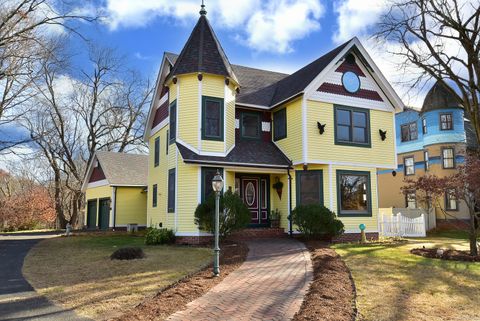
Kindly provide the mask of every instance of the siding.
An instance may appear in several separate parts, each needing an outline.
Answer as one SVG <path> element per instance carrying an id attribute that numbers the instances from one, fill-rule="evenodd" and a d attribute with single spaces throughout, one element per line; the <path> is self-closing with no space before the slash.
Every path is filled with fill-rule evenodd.
<path id="1" fill-rule="evenodd" d="M 198 228 L 194 222 L 194 213 L 198 204 L 199 186 L 200 172 L 201 168 L 198 166 L 185 164 L 179 154 L 179 159 L 177 171 L 178 184 L 176 190 L 178 199 L 176 211 L 177 217 L 177 233 L 198 233 Z"/>
<path id="2" fill-rule="evenodd" d="M 143 192 L 144 187 L 117 187 L 116 200 L 116 226 L 125 225 L 131 223 L 136 223 L 140 225 L 147 225 L 147 193 Z"/>
<path id="3" fill-rule="evenodd" d="M 146 207 L 147 215 L 146 222 L 147 226 L 156 226 L 157 228 L 160 222 L 164 224 L 166 223 L 167 191 L 167 172 L 168 172 L 170 156 L 173 152 L 169 151 L 169 155 L 166 155 L 166 149 L 168 142 L 166 134 L 168 126 L 166 126 L 149 139 L 149 148 L 151 152 L 149 154 L 149 159 L 148 190 L 146 200 Z M 160 137 L 160 149 L 159 166 L 154 167 L 154 142 L 156 137 Z M 157 207 L 152 207 L 152 198 L 153 184 L 157 184 L 158 188 L 157 203 Z M 170 150 L 174 150 L 174 148 L 170 148 Z"/>
<path id="4" fill-rule="evenodd" d="M 85 206 L 85 216 L 84 221 L 85 225 L 87 224 L 88 210 L 88 200 L 98 199 L 105 198 L 111 198 L 112 196 L 112 189 L 109 185 L 105 185 L 103 186 L 88 188 L 85 192 L 86 203 Z M 99 203 L 97 200 L 97 216 L 96 225 L 98 225 L 98 209 Z"/>
<path id="5" fill-rule="evenodd" d="M 270 210 L 278 209 L 280 212 L 281 218 L 280 222 L 280 226 L 287 232 L 289 231 L 288 208 L 288 175 L 284 174 L 270 174 Z M 277 177 L 283 184 L 283 188 L 281 200 L 279 197 L 276 190 L 271 186 L 274 184 Z"/>
<path id="6" fill-rule="evenodd" d="M 225 79 L 224 77 L 206 74 L 204 73 L 202 83 L 202 96 L 207 96 L 221 98 L 225 99 Z M 225 147 L 225 143 L 222 141 L 202 140 L 202 151 L 209 152 L 215 152 L 224 153 Z M 225 135 L 228 133 L 224 133 L 224 141 L 225 139 Z M 224 101 L 225 105 L 226 105 L 227 101 Z M 226 112 L 225 108 L 223 112 Z"/>
<path id="7" fill-rule="evenodd" d="M 224 150 L 227 151 L 234 145 L 235 141 L 235 91 L 234 86 L 231 84 L 228 86 L 225 85 L 225 94 L 226 92 L 225 101 L 225 134 L 225 141 L 226 145 Z"/>
<path id="8" fill-rule="evenodd" d="M 308 152 L 308 163 L 323 162 L 331 162 L 352 163 L 369 166 L 378 165 L 378 167 L 392 168 L 395 164 L 395 156 L 393 112 L 387 112 L 375 110 L 370 110 L 370 126 L 371 148 L 336 145 L 334 141 L 335 126 L 334 121 L 334 108 L 333 104 L 307 100 L 307 122 L 306 126 L 307 130 Z M 324 134 L 320 136 L 317 126 L 317 121 L 326 125 Z M 387 130 L 387 139 L 382 141 L 379 134 L 379 129 Z"/>
<path id="9" fill-rule="evenodd" d="M 199 94 L 198 96 L 199 82 L 197 76 L 191 74 L 178 77 L 178 82 L 180 89 L 179 101 L 177 103 L 178 122 L 177 127 L 177 137 L 188 144 L 197 148 L 200 131 L 198 118 L 199 112 Z"/>
<path id="10" fill-rule="evenodd" d="M 276 143 L 279 147 L 287 156 L 290 159 L 294 162 L 298 162 L 302 160 L 302 99 L 300 98 L 286 105 L 287 115 L 287 137 L 283 139 L 276 141 Z M 280 109 L 285 107 L 282 106 Z M 272 128 L 274 127 L 272 123 Z"/>

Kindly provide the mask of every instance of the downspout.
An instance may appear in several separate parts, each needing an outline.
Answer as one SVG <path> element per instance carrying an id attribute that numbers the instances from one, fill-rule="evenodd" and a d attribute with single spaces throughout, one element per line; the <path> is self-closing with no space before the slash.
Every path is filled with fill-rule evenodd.
<path id="1" fill-rule="evenodd" d="M 116 207 L 117 187 L 113 187 L 114 191 L 113 192 L 113 230 L 115 230 L 116 226 Z"/>
<path id="2" fill-rule="evenodd" d="M 289 214 L 288 219 L 289 217 L 289 235 L 292 236 L 293 234 L 292 212 L 292 187 L 292 178 L 290 172 L 290 168 L 287 169 L 288 181 L 288 188 L 289 202 L 289 206 L 288 210 Z"/>

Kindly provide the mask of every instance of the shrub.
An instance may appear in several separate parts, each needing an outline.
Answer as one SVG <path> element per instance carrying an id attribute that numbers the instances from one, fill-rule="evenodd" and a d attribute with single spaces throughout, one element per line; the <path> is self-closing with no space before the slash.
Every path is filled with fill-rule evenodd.
<path id="1" fill-rule="evenodd" d="M 307 238 L 318 237 L 325 237 L 329 238 L 340 235 L 344 232 L 344 225 L 341 221 L 337 219 L 335 213 L 324 206 L 317 204 L 312 204 L 308 205 L 301 205 L 296 207 L 292 212 L 292 220 L 295 225 L 297 225 L 299 231 Z"/>
<path id="2" fill-rule="evenodd" d="M 116 251 L 111 254 L 110 258 L 113 260 L 113 259 L 120 260 L 125 260 L 140 259 L 145 257 L 145 255 L 142 249 L 138 247 L 126 247 L 118 249 Z"/>
<path id="3" fill-rule="evenodd" d="M 149 227 L 145 235 L 145 244 L 150 245 L 168 244 L 172 244 L 175 243 L 175 233 L 173 230 L 165 228 L 161 228 Z"/>
<path id="4" fill-rule="evenodd" d="M 220 195 L 220 212 L 219 233 L 221 238 L 224 238 L 229 235 L 234 231 L 244 228 L 249 224 L 251 215 L 250 212 L 238 195 L 230 191 L 226 191 L 223 195 Z M 202 230 L 214 233 L 215 225 L 215 195 L 213 192 L 207 199 L 206 201 L 198 205 L 195 211 L 195 224 Z"/>

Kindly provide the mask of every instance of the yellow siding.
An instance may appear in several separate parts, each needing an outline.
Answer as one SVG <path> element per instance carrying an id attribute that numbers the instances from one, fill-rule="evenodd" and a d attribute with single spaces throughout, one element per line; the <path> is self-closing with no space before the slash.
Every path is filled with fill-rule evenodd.
<path id="1" fill-rule="evenodd" d="M 168 140 L 166 134 L 168 126 L 166 126 L 149 139 L 149 160 L 148 191 L 148 195 L 146 198 L 146 205 L 147 217 L 146 222 L 147 226 L 158 226 L 160 222 L 164 224 L 166 223 L 167 191 L 167 177 L 170 157 L 171 151 L 169 151 L 169 155 L 166 155 L 166 145 L 168 144 Z M 154 167 L 154 142 L 156 137 L 160 137 L 160 159 L 159 166 Z M 153 188 L 153 184 L 157 184 L 158 188 L 157 201 L 157 207 L 152 207 Z M 170 148 L 170 150 L 174 150 L 174 148 Z"/>
<path id="2" fill-rule="evenodd" d="M 198 232 L 198 228 L 194 222 L 194 213 L 198 204 L 200 183 L 199 182 L 201 168 L 198 166 L 185 164 L 179 155 L 179 160 L 177 172 L 178 179 L 177 192 L 177 206 L 176 210 L 177 216 L 177 232 L 182 233 L 191 233 Z"/>
<path id="3" fill-rule="evenodd" d="M 224 181 L 225 191 L 227 191 L 231 186 L 232 192 L 235 192 L 235 172 L 229 171 L 225 171 L 225 176 Z"/>
<path id="4" fill-rule="evenodd" d="M 146 225 L 147 221 L 147 193 L 145 193 L 143 187 L 117 187 L 116 198 L 116 226 L 129 224 L 130 223 L 135 223 L 139 225 Z"/>
<path id="5" fill-rule="evenodd" d="M 99 204 L 98 199 L 104 198 L 111 198 L 112 196 L 112 189 L 109 185 L 105 185 L 103 186 L 95 187 L 91 188 L 87 188 L 85 192 L 86 203 L 85 206 L 85 225 L 87 224 L 88 200 L 90 200 L 97 199 L 97 216 L 96 214 L 97 219 L 96 223 L 98 226 L 98 208 Z"/>
<path id="6" fill-rule="evenodd" d="M 270 174 L 270 204 L 271 210 L 279 209 L 281 216 L 281 221 L 280 226 L 286 230 L 284 231 L 288 231 L 289 227 L 288 212 L 288 175 L 284 174 Z M 276 190 L 272 186 L 276 181 L 277 176 L 283 184 L 283 188 L 281 196 L 281 200 Z"/>
<path id="7" fill-rule="evenodd" d="M 169 103 L 170 103 L 177 99 L 177 84 L 174 84 L 172 81 L 169 85 Z"/>
<path id="8" fill-rule="evenodd" d="M 287 137 L 276 142 L 280 148 L 293 162 L 297 162 L 302 160 L 302 100 L 301 98 L 286 104 L 287 132 Z M 275 110 L 275 111 L 285 107 L 283 106 L 280 108 Z"/>
<path id="9" fill-rule="evenodd" d="M 177 130 L 177 138 L 198 149 L 198 140 L 200 131 L 199 124 L 199 107 L 200 109 L 199 100 L 199 82 L 196 74 L 190 74 L 189 75 L 179 76 L 178 85 L 179 83 L 179 98 L 177 104 L 178 121 Z"/>
<path id="10" fill-rule="evenodd" d="M 235 142 L 235 90 L 232 84 L 228 85 L 230 86 L 226 86 L 225 108 L 226 124 L 225 128 L 226 128 L 225 134 L 226 150 L 227 151 L 232 147 Z"/>
<path id="11" fill-rule="evenodd" d="M 334 108 L 332 104 L 307 100 L 307 120 L 308 162 L 338 162 L 377 165 L 382 165 L 380 167 L 394 167 L 395 163 L 394 131 L 393 112 L 387 112 L 375 110 L 370 110 L 370 114 L 371 148 L 346 146 L 342 145 L 335 145 L 334 138 Z M 323 135 L 318 134 L 317 121 L 327 124 Z M 381 129 L 387 131 L 387 139 L 382 142 L 378 130 Z"/>
<path id="12" fill-rule="evenodd" d="M 202 81 L 202 96 L 207 96 L 221 98 L 225 99 L 225 78 L 221 76 L 212 75 L 208 74 L 204 74 Z M 225 143 L 222 141 L 202 140 L 202 151 L 211 152 L 216 152 L 223 153 L 225 148 Z M 227 102 L 224 99 L 225 107 Z M 233 116 L 233 122 L 235 121 Z M 226 134 L 224 132 L 224 137 Z M 234 116 L 234 110 L 233 114 Z"/>

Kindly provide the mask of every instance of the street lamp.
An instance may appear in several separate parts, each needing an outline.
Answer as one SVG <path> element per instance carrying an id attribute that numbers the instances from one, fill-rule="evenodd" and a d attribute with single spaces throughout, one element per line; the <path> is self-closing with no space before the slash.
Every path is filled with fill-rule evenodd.
<path id="1" fill-rule="evenodd" d="M 213 272 L 215 276 L 219 276 L 220 272 L 219 265 L 219 255 L 220 251 L 219 244 L 219 203 L 220 193 L 223 188 L 223 180 L 218 170 L 217 170 L 216 174 L 212 180 L 212 187 L 215 193 L 215 235 L 214 258 L 214 263 Z"/>

